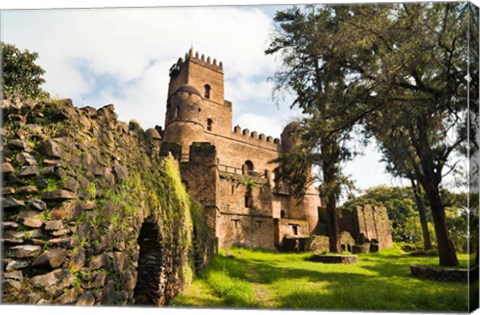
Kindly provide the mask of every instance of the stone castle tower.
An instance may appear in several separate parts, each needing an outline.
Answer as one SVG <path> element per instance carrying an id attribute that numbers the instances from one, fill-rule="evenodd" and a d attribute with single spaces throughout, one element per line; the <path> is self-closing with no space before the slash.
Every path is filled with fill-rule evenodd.
<path id="1" fill-rule="evenodd" d="M 206 210 L 209 224 L 215 232 L 220 246 L 225 247 L 237 244 L 256 247 L 273 248 L 280 246 L 285 237 L 308 237 L 317 226 L 321 204 L 318 192 L 314 186 L 310 187 L 306 197 L 300 201 L 291 196 L 288 187 L 278 185 L 274 179 L 274 170 L 277 165 L 270 162 L 289 150 L 293 149 L 295 140 L 289 138 L 293 124 L 287 127 L 282 134 L 282 140 L 232 125 L 232 103 L 224 99 L 224 76 L 222 63 L 198 53 L 194 53 L 192 49 L 171 67 L 163 141 L 181 145 L 182 178 L 190 194 L 202 203 Z"/>
<path id="2" fill-rule="evenodd" d="M 298 124 L 291 123 L 285 127 L 279 139 L 232 125 L 232 103 L 224 98 L 224 75 L 222 62 L 189 50 L 184 59 L 180 58 L 170 69 L 170 77 L 163 140 L 166 145 L 174 144 L 181 147 L 176 154 L 180 161 L 182 179 L 190 195 L 202 204 L 205 210 L 208 224 L 217 238 L 219 247 L 228 247 L 235 245 L 272 249 L 284 247 L 293 240 L 301 240 L 325 230 L 326 220 L 326 210 L 322 206 L 318 191 L 313 185 L 309 187 L 304 198 L 300 201 L 291 194 L 291 189 L 274 179 L 274 170 L 278 165 L 271 162 L 282 155 L 296 149 Z"/>

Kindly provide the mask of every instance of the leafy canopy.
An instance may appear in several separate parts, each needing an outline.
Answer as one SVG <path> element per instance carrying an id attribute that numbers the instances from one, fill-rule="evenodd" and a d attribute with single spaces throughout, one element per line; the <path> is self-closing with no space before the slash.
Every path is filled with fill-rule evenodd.
<path id="1" fill-rule="evenodd" d="M 29 50 L 21 51 L 13 45 L 1 42 L 3 68 L 2 79 L 3 97 L 6 98 L 18 97 L 25 98 L 34 98 L 49 97 L 48 93 L 42 90 L 40 86 L 46 82 L 42 76 L 46 72 L 39 66 L 35 62 L 39 55 L 35 52 L 30 52 Z"/>

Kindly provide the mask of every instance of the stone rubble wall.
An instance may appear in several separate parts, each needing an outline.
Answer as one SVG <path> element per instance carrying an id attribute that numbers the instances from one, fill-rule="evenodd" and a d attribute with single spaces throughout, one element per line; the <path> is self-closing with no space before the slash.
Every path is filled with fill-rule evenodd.
<path id="1" fill-rule="evenodd" d="M 151 284 L 154 299 L 143 299 L 150 304 L 164 305 L 191 280 L 196 266 L 203 266 L 212 254 L 212 243 L 200 207 L 188 197 L 179 179 L 178 166 L 172 158 L 159 158 L 161 137 L 155 129 L 143 131 L 137 122 L 124 123 L 118 120 L 112 104 L 97 110 L 91 107 L 75 108 L 69 100 L 52 100 L 36 103 L 3 101 L 2 105 L 4 124 L 0 131 L 2 138 L 2 237 L 2 303 L 98 305 L 127 305 L 137 303 L 144 297 L 135 295 L 139 265 L 140 248 L 138 239 L 144 223 L 153 224 L 158 232 L 156 246 L 161 249 L 161 258 Z M 201 231 L 199 240 L 193 242 L 194 230 Z"/>

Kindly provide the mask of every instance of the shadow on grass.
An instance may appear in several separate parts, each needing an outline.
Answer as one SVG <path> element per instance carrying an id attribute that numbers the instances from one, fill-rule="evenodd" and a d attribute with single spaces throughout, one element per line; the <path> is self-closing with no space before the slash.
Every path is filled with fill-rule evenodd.
<path id="1" fill-rule="evenodd" d="M 282 308 L 303 309 L 361 310 L 418 310 L 467 311 L 467 284 L 440 283 L 433 281 L 413 279 L 403 267 L 393 263 L 383 263 L 379 266 L 362 266 L 361 268 L 377 272 L 378 276 L 346 272 L 316 271 L 292 268 L 273 267 L 267 264 L 258 264 L 256 268 L 260 274 L 268 275 L 263 278 L 264 282 L 272 285 L 278 292 L 278 303 Z"/>
<path id="2" fill-rule="evenodd" d="M 307 255 L 292 255 L 256 252 L 246 252 L 245 255 L 239 254 L 232 258 L 218 255 L 201 276 L 212 288 L 215 293 L 223 299 L 225 306 L 247 308 L 266 307 L 259 303 L 254 295 L 253 284 L 260 284 L 269 290 L 279 308 L 292 309 L 366 310 L 457 311 L 467 311 L 467 285 L 460 283 L 445 283 L 413 278 L 409 273 L 409 265 L 413 262 L 433 263 L 432 258 L 405 259 L 400 255 L 361 255 L 359 264 L 353 265 L 329 265 L 306 261 Z M 255 277 L 249 272 L 249 268 L 253 268 Z"/>
<path id="3" fill-rule="evenodd" d="M 304 262 L 298 267 L 279 267 L 267 262 L 255 262 L 255 267 L 261 278 L 260 282 L 271 285 L 277 291 L 278 303 L 282 308 L 354 310 L 424 310 L 467 311 L 467 288 L 466 283 L 451 283 L 417 279 L 410 276 L 409 268 L 410 260 L 406 259 L 399 262 L 391 262 L 392 258 L 399 259 L 395 254 L 391 257 L 372 257 L 368 259 L 364 256 L 359 258 L 367 261 L 356 266 L 349 265 L 333 266 L 318 263 Z M 369 274 L 362 274 L 363 270 L 371 271 Z M 428 261 L 428 259 L 416 259 L 416 261 Z M 243 260 L 245 264 L 250 262 Z M 338 271 L 342 269 L 347 271 Z"/>

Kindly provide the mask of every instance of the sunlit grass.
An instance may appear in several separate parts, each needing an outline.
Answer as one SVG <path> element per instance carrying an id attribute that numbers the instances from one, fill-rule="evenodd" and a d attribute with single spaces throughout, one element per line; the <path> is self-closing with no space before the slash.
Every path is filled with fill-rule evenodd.
<path id="1" fill-rule="evenodd" d="M 295 309 L 371 310 L 456 311 L 467 311 L 467 283 L 433 281 L 410 277 L 410 264 L 438 265 L 438 257 L 411 257 L 397 247 L 374 254 L 359 254 L 359 263 L 350 265 L 338 264 L 325 264 L 309 261 L 312 253 L 290 254 L 236 248 L 228 250 L 236 257 L 232 259 L 221 253 L 215 259 L 192 285 L 204 288 L 196 291 L 196 299 L 192 298 L 190 288 L 178 296 L 174 302 L 175 306 L 210 307 L 214 306 L 231 307 L 261 307 Z M 467 255 L 459 255 L 460 265 L 467 266 Z M 259 290 L 269 297 L 268 304 L 257 294 Z M 201 299 L 202 292 L 211 299 Z M 208 304 L 216 297 L 214 304 Z"/>
<path id="2" fill-rule="evenodd" d="M 247 270 L 245 265 L 236 259 L 229 258 L 221 254 L 212 260 L 208 266 L 193 283 L 191 287 L 178 296 L 172 303 L 173 306 L 214 306 L 252 307 L 256 306 L 253 286 L 246 277 Z M 198 295 L 198 291 L 203 288 L 207 298 Z M 209 301 L 213 301 L 213 305 L 208 304 Z M 206 302 L 204 305 L 202 301 Z"/>

